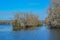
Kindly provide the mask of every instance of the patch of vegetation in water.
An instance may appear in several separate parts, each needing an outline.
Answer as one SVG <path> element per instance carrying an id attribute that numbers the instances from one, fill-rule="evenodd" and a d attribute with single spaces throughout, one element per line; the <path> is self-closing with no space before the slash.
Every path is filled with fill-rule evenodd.
<path id="1" fill-rule="evenodd" d="M 24 14 L 19 13 L 21 14 L 16 14 L 15 17 L 14 21 L 12 25 L 13 25 L 13 30 L 23 30 L 21 29 L 25 30 L 29 30 L 32 29 L 30 30 L 37 28 L 35 27 L 42 26 L 43 25 L 41 21 L 42 20 L 39 20 L 37 16 L 32 14 L 29 14 L 25 13 L 27 14 L 22 13 Z M 23 18 L 23 16 L 24 16 L 24 17 Z"/>

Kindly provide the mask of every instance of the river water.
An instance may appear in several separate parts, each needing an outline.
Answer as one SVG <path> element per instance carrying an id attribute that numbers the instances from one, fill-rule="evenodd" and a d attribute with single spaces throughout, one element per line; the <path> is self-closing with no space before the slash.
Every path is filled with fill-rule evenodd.
<path id="1" fill-rule="evenodd" d="M 1 24 L 0 27 L 0 40 L 60 40 L 60 30 L 59 29 L 55 29 L 51 30 L 52 29 L 47 29 L 46 26 L 39 27 L 38 29 L 34 30 L 27 30 L 15 31 L 11 30 L 13 29 L 12 25 Z"/>

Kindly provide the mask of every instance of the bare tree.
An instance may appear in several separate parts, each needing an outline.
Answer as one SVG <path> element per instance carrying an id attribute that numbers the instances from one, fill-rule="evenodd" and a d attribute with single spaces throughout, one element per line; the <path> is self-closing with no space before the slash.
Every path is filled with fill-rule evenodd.
<path id="1" fill-rule="evenodd" d="M 47 24 L 51 26 L 60 26 L 60 4 L 59 3 L 55 3 L 58 1 L 53 1 L 56 2 L 52 5 L 51 3 L 51 7 L 49 9 L 49 13 L 47 18 L 46 19 Z M 52 6 L 53 6 L 53 7 L 52 8 Z"/>
<path id="2" fill-rule="evenodd" d="M 14 16 L 14 20 L 13 25 L 14 23 L 14 28 L 21 29 L 26 27 L 26 26 L 30 27 L 28 26 L 32 27 L 36 27 L 36 26 L 41 24 L 39 23 L 40 21 L 37 15 L 36 15 L 32 13 L 25 13 L 21 12 L 23 13 L 20 12 L 18 14 L 17 12 Z"/>

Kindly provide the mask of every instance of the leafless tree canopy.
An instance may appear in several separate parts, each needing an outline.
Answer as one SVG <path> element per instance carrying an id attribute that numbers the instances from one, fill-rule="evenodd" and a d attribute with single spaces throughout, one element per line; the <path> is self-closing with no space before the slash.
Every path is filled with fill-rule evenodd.
<path id="1" fill-rule="evenodd" d="M 49 8 L 49 13 L 47 18 L 46 19 L 47 24 L 50 24 L 54 26 L 59 25 L 60 27 L 60 3 L 56 3 L 58 0 L 53 0 L 55 3 L 50 5 L 52 6 L 50 7 Z"/>
<path id="2" fill-rule="evenodd" d="M 38 25 L 38 24 L 40 21 L 37 15 L 36 15 L 32 13 L 24 13 L 18 12 L 20 13 L 16 13 L 14 16 L 14 20 L 18 20 L 17 21 L 19 24 L 22 23 L 25 25 L 34 25 L 32 26 L 37 25 Z"/>

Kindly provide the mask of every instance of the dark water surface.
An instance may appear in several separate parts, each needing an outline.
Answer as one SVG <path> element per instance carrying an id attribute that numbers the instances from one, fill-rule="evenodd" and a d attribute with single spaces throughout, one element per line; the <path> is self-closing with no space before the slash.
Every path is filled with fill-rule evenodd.
<path id="1" fill-rule="evenodd" d="M 26 30 L 16 31 L 12 31 L 12 25 L 0 25 L 0 40 L 60 40 L 60 30 L 58 29 L 51 30 L 46 28 L 46 26 L 42 26 L 41 29 L 39 26 L 39 29 L 35 30 Z"/>

